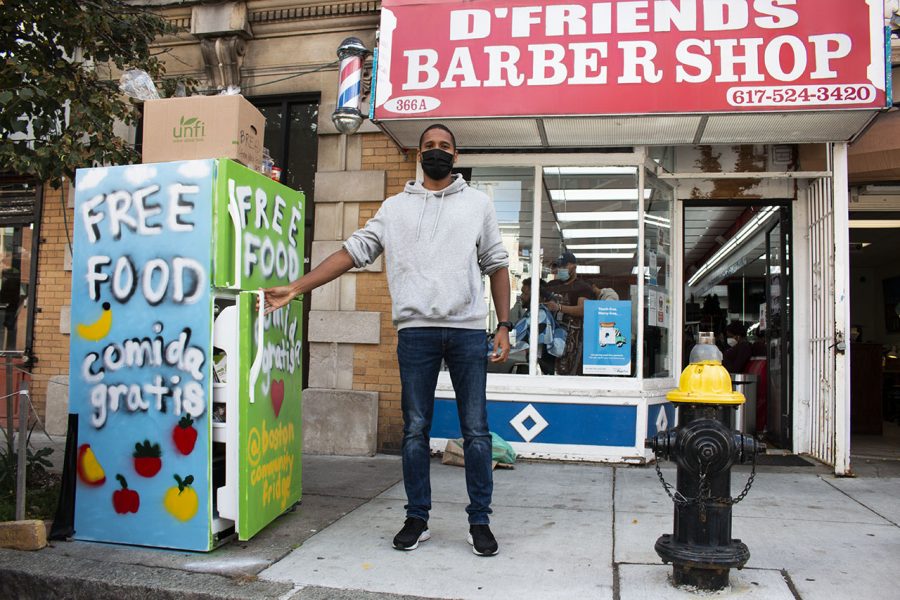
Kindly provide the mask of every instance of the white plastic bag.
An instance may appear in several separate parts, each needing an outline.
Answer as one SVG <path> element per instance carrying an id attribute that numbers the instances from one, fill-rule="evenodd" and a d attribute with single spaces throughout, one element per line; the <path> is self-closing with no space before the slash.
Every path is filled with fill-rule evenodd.
<path id="1" fill-rule="evenodd" d="M 159 99 L 160 96 L 152 79 L 146 71 L 135 69 L 131 69 L 123 73 L 120 79 L 119 88 L 123 93 L 132 98 L 143 101 Z"/>

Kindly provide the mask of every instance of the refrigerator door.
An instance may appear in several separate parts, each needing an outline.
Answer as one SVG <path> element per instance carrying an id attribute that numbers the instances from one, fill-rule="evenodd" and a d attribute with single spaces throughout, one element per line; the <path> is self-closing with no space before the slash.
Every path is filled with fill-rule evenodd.
<path id="1" fill-rule="evenodd" d="M 304 229 L 304 195 L 239 164 L 230 160 L 219 159 L 218 164 L 214 210 L 214 254 L 213 285 L 220 288 L 252 290 L 289 283 L 299 277 L 303 269 Z"/>
<path id="2" fill-rule="evenodd" d="M 70 412 L 79 415 L 75 525 L 77 539 L 207 551 L 213 545 L 211 525 L 210 352 L 212 304 L 208 273 L 211 260 L 211 201 L 214 194 L 215 160 L 201 160 L 85 169 L 79 169 L 76 179 L 70 351 Z"/>
<path id="3" fill-rule="evenodd" d="M 302 369 L 302 303 L 296 300 L 267 316 L 263 316 L 257 306 L 258 292 L 245 292 L 238 295 L 238 314 L 240 335 L 238 365 L 240 397 L 238 411 L 238 537 L 242 540 L 249 539 L 301 498 L 302 419 L 301 399 Z"/>

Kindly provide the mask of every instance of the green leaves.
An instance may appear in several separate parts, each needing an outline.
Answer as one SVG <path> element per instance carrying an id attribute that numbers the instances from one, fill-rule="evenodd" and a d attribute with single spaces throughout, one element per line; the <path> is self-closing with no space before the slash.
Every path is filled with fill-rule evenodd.
<path id="1" fill-rule="evenodd" d="M 122 0 L 0 0 L 0 170 L 33 176 L 58 188 L 64 177 L 73 177 L 75 169 L 100 164 L 128 164 L 140 158 L 131 146 L 113 134 L 113 125 L 119 121 L 132 125 L 139 117 L 138 107 L 119 93 L 117 87 L 118 69 L 137 68 L 147 71 L 163 89 L 174 88 L 174 83 L 160 82 L 165 74 L 164 64 L 150 53 L 151 44 L 162 35 L 174 33 L 177 29 L 155 13 Z"/>

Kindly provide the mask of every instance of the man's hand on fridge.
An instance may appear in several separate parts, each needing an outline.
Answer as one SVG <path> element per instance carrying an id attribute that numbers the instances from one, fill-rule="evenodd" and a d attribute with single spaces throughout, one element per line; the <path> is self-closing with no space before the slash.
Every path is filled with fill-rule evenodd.
<path id="1" fill-rule="evenodd" d="M 266 289 L 260 289 L 265 302 L 264 307 L 266 315 L 286 305 L 297 296 L 299 292 L 293 283 L 286 285 L 273 287 Z M 258 296 L 256 309 L 259 310 L 259 298 Z"/>

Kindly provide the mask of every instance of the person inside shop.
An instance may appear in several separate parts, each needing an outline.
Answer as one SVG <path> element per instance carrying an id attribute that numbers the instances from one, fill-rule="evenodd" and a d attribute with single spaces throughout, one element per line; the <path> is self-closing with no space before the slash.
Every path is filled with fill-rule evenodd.
<path id="1" fill-rule="evenodd" d="M 531 296 L 531 278 L 526 278 L 520 282 L 520 293 L 510 310 L 510 322 L 516 323 L 527 315 Z"/>
<path id="2" fill-rule="evenodd" d="M 744 373 L 747 365 L 753 353 L 751 344 L 746 340 L 746 328 L 744 324 L 738 321 L 732 321 L 726 328 L 726 341 L 727 347 L 723 354 L 722 364 L 731 374 L 740 373 Z"/>
<path id="3" fill-rule="evenodd" d="M 555 342 L 563 336 L 555 331 L 558 326 L 555 319 L 547 307 L 547 303 L 551 298 L 546 282 L 539 278 L 538 287 L 539 316 L 538 321 L 538 353 L 537 360 L 541 373 L 550 375 L 554 374 L 556 357 L 551 353 L 556 350 Z M 511 320 L 517 333 L 516 339 L 518 344 L 528 341 L 530 326 L 530 319 L 531 278 L 525 278 L 521 284 L 521 295 L 511 310 Z"/>
<path id="4" fill-rule="evenodd" d="M 595 299 L 594 292 L 590 284 L 578 278 L 577 267 L 577 259 L 572 252 L 564 252 L 556 261 L 558 265 L 557 278 L 558 284 L 549 289 L 555 298 L 547 303 L 548 309 L 557 315 L 557 319 L 567 331 L 565 352 L 556 360 L 555 375 L 582 375 L 583 323 L 585 301 Z"/>
<path id="5" fill-rule="evenodd" d="M 610 300 L 615 301 L 619 300 L 619 295 L 614 289 L 607 287 L 602 287 L 596 282 L 592 282 L 591 285 L 595 299 L 600 300 Z"/>
<path id="6" fill-rule="evenodd" d="M 384 252 L 394 323 L 398 330 L 397 352 L 401 384 L 401 407 L 403 419 L 402 464 L 407 503 L 405 524 L 393 540 L 393 548 L 411 551 L 430 538 L 428 523 L 431 501 L 429 441 L 437 381 L 442 362 L 446 363 L 455 392 L 462 433 L 468 502 L 469 542 L 478 556 L 494 556 L 500 548 L 489 526 L 493 488 L 492 471 L 492 441 L 488 426 L 486 407 L 486 362 L 504 362 L 509 355 L 510 303 L 509 255 L 503 244 L 493 203 L 485 194 L 468 186 L 461 175 L 450 173 L 458 157 L 455 136 L 444 124 L 433 124 L 422 132 L 417 153 L 424 179 L 407 183 L 403 192 L 385 200 L 375 216 L 345 241 L 342 248 L 325 259 L 319 266 L 290 284 L 264 290 L 264 301 L 267 314 L 287 304 L 290 300 L 331 281 L 352 268 L 364 268 Z M 484 329 L 488 311 L 482 292 L 482 276 L 488 275 L 498 323 L 491 349 Z"/>

